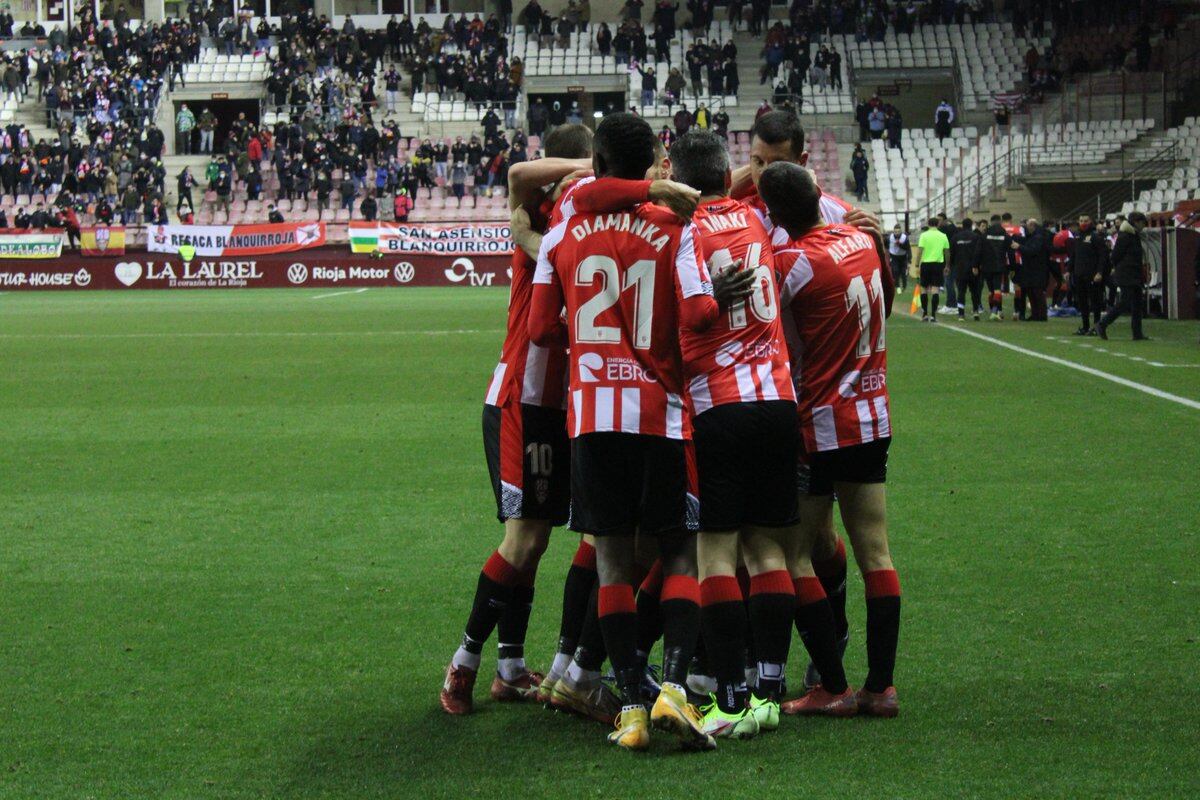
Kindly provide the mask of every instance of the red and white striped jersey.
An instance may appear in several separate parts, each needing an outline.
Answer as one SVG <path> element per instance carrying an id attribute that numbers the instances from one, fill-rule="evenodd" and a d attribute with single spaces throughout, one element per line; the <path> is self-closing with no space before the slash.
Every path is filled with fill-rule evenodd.
<path id="1" fill-rule="evenodd" d="M 721 404 L 775 400 L 795 400 L 787 354 L 779 313 L 779 291 L 772 247 L 768 235 L 750 207 L 737 200 L 722 198 L 701 203 L 692 217 L 711 274 L 741 260 L 743 269 L 754 270 L 757 275 L 753 294 L 731 306 L 708 330 L 699 333 L 683 329 L 680 334 L 689 408 L 694 416 Z"/>
<path id="2" fill-rule="evenodd" d="M 564 218 L 543 237 L 534 283 L 555 288 L 566 308 L 570 361 L 570 400 L 568 404 L 568 433 L 573 437 L 595 432 L 620 432 L 684 439 L 690 438 L 690 422 L 684 412 L 682 370 L 679 342 L 679 307 L 685 298 L 713 294 L 693 223 L 682 223 L 670 211 L 647 203 L 622 212 L 575 214 L 569 200 L 563 207 Z M 533 315 L 549 316 L 558 310 L 540 309 L 535 301 Z"/>
<path id="3" fill-rule="evenodd" d="M 785 229 L 774 224 L 770 217 L 765 203 L 755 188 L 751 193 L 741 199 L 754 210 L 770 237 L 772 243 L 776 249 L 787 246 L 791 241 Z M 838 197 L 822 192 L 819 201 L 819 207 L 822 220 L 828 224 L 841 224 L 853 207 Z"/>
<path id="4" fill-rule="evenodd" d="M 528 333 L 528 320 L 536 262 L 517 246 L 511 262 L 512 274 L 507 319 L 507 330 L 500 359 L 494 371 L 485 399 L 486 405 L 501 406 L 513 399 L 523 404 L 562 409 L 566 406 L 567 354 L 565 348 L 558 345 L 543 347 L 531 342 Z M 533 216 L 539 221 L 545 221 L 544 231 L 562 219 L 562 206 L 576 188 L 593 179 L 589 178 L 572 184 L 556 199 L 545 196 Z"/>
<path id="5" fill-rule="evenodd" d="M 793 364 L 798 365 L 797 395 L 802 434 L 809 452 L 832 450 L 861 444 L 892 435 L 886 379 L 885 296 L 881 273 L 886 267 L 874 237 L 848 225 L 831 225 L 815 229 L 793 243 L 794 247 L 776 252 L 776 262 L 782 276 L 781 301 L 785 311 L 783 324 Z"/>

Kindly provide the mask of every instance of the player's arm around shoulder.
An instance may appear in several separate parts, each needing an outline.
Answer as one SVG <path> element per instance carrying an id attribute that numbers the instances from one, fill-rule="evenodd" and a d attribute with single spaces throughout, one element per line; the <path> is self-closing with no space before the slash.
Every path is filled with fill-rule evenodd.
<path id="1" fill-rule="evenodd" d="M 563 239 L 569 219 L 564 219 L 552 228 L 542 239 L 538 252 L 527 329 L 531 341 L 540 346 L 547 347 L 557 345 L 566 346 L 569 338 L 568 330 L 562 320 L 562 311 L 565 301 L 562 284 L 556 270 L 554 259 L 556 249 Z"/>

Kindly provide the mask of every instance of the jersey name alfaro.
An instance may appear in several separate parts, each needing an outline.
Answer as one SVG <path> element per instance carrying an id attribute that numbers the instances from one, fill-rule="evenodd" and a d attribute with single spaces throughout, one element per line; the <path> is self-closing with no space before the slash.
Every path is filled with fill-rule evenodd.
<path id="1" fill-rule="evenodd" d="M 690 437 L 690 424 L 684 412 L 682 374 L 679 341 L 679 303 L 686 297 L 711 293 L 711 284 L 696 242 L 694 224 L 682 224 L 670 211 L 647 204 L 617 213 L 575 214 L 567 203 L 562 221 L 551 229 L 543 239 L 534 283 L 559 285 L 565 306 L 569 340 L 570 380 L 568 407 L 568 432 L 573 437 L 596 432 L 621 432 L 681 439 Z"/>
<path id="2" fill-rule="evenodd" d="M 742 202 L 727 197 L 701 203 L 693 216 L 702 249 L 706 256 L 710 273 L 730 268 L 740 260 L 742 269 L 753 271 L 755 278 L 751 295 L 733 304 L 708 330 L 698 333 L 683 329 L 680 334 L 689 406 L 695 416 L 719 405 L 795 399 L 781 321 L 778 283 L 771 243 L 767 233 L 752 210 Z"/>
<path id="3" fill-rule="evenodd" d="M 885 267 L 871 237 L 850 226 L 832 225 L 815 229 L 794 242 L 794 247 L 775 253 L 782 277 L 781 301 L 785 310 L 784 330 L 796 369 L 798 410 L 805 447 L 810 451 L 827 451 L 866 443 L 892 435 L 886 377 L 885 297 L 881 275 Z"/>

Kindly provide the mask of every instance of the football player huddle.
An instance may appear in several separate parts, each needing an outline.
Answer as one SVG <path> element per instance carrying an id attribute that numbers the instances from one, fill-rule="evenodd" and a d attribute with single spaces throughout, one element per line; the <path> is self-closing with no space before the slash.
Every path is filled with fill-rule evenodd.
<path id="1" fill-rule="evenodd" d="M 884 483 L 891 430 L 886 374 L 885 322 L 895 289 L 876 219 L 820 191 L 805 166 L 804 133 L 795 115 L 772 111 L 754 123 L 750 166 L 732 170 L 723 139 L 707 131 L 690 131 L 665 152 L 647 122 L 631 114 L 610 114 L 592 132 L 580 125 L 559 126 L 545 139 L 546 158 L 513 167 L 509 177 L 515 252 L 506 340 L 487 393 L 483 420 L 485 450 L 504 537 L 482 569 L 461 644 L 448 666 L 439 701 L 448 714 L 469 714 L 485 641 L 496 634 L 499 659 L 490 694 L 495 701 L 534 701 L 610 724 L 609 742 L 634 751 L 648 748 L 652 729 L 669 732 L 688 749 L 713 749 L 718 738 L 745 738 L 779 728 L 781 714 L 891 717 L 899 713 L 893 679 L 900 615 L 900 589 L 887 544 Z M 582 535 L 564 584 L 558 648 L 545 675 L 527 668 L 523 650 L 539 563 L 553 527 L 564 525 Z M 866 587 L 866 678 L 857 691 L 850 687 L 842 662 L 849 636 L 846 614 L 846 551 L 832 524 L 835 501 Z M 785 670 L 795 628 L 810 658 L 803 691 L 790 700 Z M 649 664 L 649 654 L 661 638 L 662 664 Z"/>

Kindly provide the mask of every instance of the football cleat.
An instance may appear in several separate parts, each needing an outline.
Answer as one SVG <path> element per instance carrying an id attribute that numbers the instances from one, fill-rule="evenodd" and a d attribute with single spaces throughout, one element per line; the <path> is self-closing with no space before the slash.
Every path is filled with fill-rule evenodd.
<path id="1" fill-rule="evenodd" d="M 490 691 L 492 699 L 498 702 L 512 702 L 535 701 L 538 695 L 538 690 L 545 677 L 540 673 L 526 670 L 512 680 L 505 680 L 498 672 L 493 682 Z"/>
<path id="2" fill-rule="evenodd" d="M 716 738 L 748 739 L 758 734 L 760 729 L 759 722 L 750 709 L 745 708 L 736 713 L 731 713 L 721 710 L 714 698 L 712 702 L 701 709 L 702 714 L 701 727 L 704 733 Z"/>
<path id="3" fill-rule="evenodd" d="M 856 696 L 859 715 L 890 718 L 898 716 L 898 701 L 895 686 L 890 686 L 882 692 L 871 692 L 865 689 L 860 689 Z"/>
<path id="4" fill-rule="evenodd" d="M 612 725 L 621 708 L 620 700 L 607 685 L 600 681 L 590 684 L 575 686 L 565 677 L 558 681 L 552 690 L 550 704 L 554 709 L 575 713 L 608 725 Z"/>
<path id="5" fill-rule="evenodd" d="M 836 696 L 818 685 L 806 693 L 803 697 L 783 703 L 781 707 L 782 712 L 790 715 L 846 717 L 853 716 L 859 711 L 856 695 L 849 687 Z"/>
<path id="6" fill-rule="evenodd" d="M 1079 336 L 1087 336 L 1089 333 L 1089 328 L 1083 327 L 1079 327 L 1074 333 L 1074 335 Z"/>
<path id="7" fill-rule="evenodd" d="M 773 732 L 779 728 L 780 703 L 768 698 L 760 698 L 751 693 L 749 702 L 750 710 L 757 722 L 761 732 Z"/>
<path id="8" fill-rule="evenodd" d="M 680 740 L 685 749 L 698 750 L 710 750 L 716 747 L 715 740 L 702 729 L 702 717 L 695 707 L 687 702 L 686 690 L 678 684 L 664 683 L 651 712 L 651 723 L 657 729 L 674 733 Z"/>
<path id="9" fill-rule="evenodd" d="M 445 712 L 452 715 L 463 715 L 470 714 L 473 709 L 473 689 L 478 672 L 464 666 L 456 667 L 451 664 L 447 669 L 445 680 L 440 695 L 440 704 Z"/>
<path id="10" fill-rule="evenodd" d="M 981 316 L 980 312 L 975 312 L 973 315 L 973 320 L 976 321 L 980 321 Z"/>
<path id="11" fill-rule="evenodd" d="M 550 707 L 552 693 L 555 686 L 560 680 L 562 676 L 548 675 L 541 682 L 537 687 L 536 696 L 536 701 L 546 707 Z"/>
<path id="12" fill-rule="evenodd" d="M 609 742 L 626 749 L 636 751 L 643 751 L 649 748 L 650 740 L 650 731 L 645 707 L 640 705 L 624 706 L 615 717 L 614 726 L 616 730 L 606 736 Z"/>
<path id="13" fill-rule="evenodd" d="M 1095 328 L 1098 336 L 1101 340 L 1108 340 L 1107 331 L 1107 327 L 1102 324 L 1097 324 Z"/>
<path id="14" fill-rule="evenodd" d="M 806 669 L 804 679 L 804 688 L 806 692 L 821 684 L 821 676 L 815 665 L 810 661 Z M 841 639 L 837 642 L 839 658 L 844 660 L 844 656 L 849 642 L 849 632 L 848 629 Z"/>

